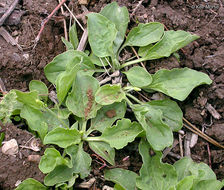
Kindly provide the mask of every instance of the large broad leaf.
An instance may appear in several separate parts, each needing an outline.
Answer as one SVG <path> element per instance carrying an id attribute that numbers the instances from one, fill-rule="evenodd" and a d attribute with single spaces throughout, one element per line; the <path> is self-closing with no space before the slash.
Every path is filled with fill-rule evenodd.
<path id="1" fill-rule="evenodd" d="M 69 39 L 71 43 L 72 44 L 74 49 L 77 49 L 79 42 L 77 32 L 76 26 L 76 22 L 74 22 L 74 23 L 69 30 Z"/>
<path id="2" fill-rule="evenodd" d="M 156 22 L 152 22 L 150 23 L 144 24 L 140 24 L 136 27 L 135 27 L 130 31 L 124 44 L 122 47 L 129 46 L 140 46 L 140 47 L 149 45 L 150 44 L 154 43 L 160 40 L 164 32 L 164 25 L 160 23 Z"/>
<path id="3" fill-rule="evenodd" d="M 128 79 L 128 80 L 133 86 L 141 88 L 142 87 L 149 86 L 147 85 L 151 84 L 152 80 L 152 76 L 147 72 L 147 70 L 142 67 L 138 66 L 135 66 L 133 67 L 126 72 L 124 72 L 126 75 Z"/>
<path id="4" fill-rule="evenodd" d="M 30 189 L 35 190 L 47 190 L 47 187 L 46 187 L 42 184 L 36 180 L 31 178 L 29 178 L 25 180 L 21 183 L 19 185 L 15 190 L 32 190 Z"/>
<path id="5" fill-rule="evenodd" d="M 167 124 L 163 122 L 163 115 L 161 110 L 156 109 L 149 105 L 145 104 L 146 105 L 135 105 L 131 106 L 131 107 L 134 112 L 137 119 L 142 126 L 146 133 L 146 137 L 148 141 L 154 150 L 162 150 L 167 147 L 172 145 L 173 141 L 173 135 L 172 130 Z"/>
<path id="6" fill-rule="evenodd" d="M 115 168 L 115 169 L 106 170 L 104 176 L 105 179 L 109 181 L 111 181 L 117 184 L 126 190 L 135 190 L 136 188 L 136 179 L 138 176 L 137 174 L 131 171 L 119 168 Z"/>
<path id="7" fill-rule="evenodd" d="M 68 167 L 67 165 L 57 165 L 55 169 L 48 174 L 44 179 L 44 184 L 48 186 L 54 186 L 54 185 L 68 181 L 73 177 L 73 169 Z"/>
<path id="8" fill-rule="evenodd" d="M 164 32 L 163 38 L 158 42 L 158 43 L 153 46 L 149 45 L 148 47 L 143 47 L 144 49 L 144 51 L 140 50 L 141 54 L 139 55 L 142 56 L 145 60 L 149 60 L 158 59 L 164 57 L 168 57 L 173 53 L 185 46 L 189 44 L 191 42 L 199 38 L 200 37 L 196 35 L 192 35 L 188 32 L 182 31 L 183 30 L 175 31 L 172 30 Z"/>
<path id="9" fill-rule="evenodd" d="M 150 85 L 143 89 L 148 90 L 153 90 L 161 92 L 178 100 L 182 101 L 186 99 L 186 98 L 194 88 L 200 85 L 205 84 L 211 84 L 212 80 L 204 73 L 200 72 L 187 68 L 183 68 L 179 69 L 176 68 L 171 70 L 162 69 L 156 72 L 153 76 L 153 81 Z"/>
<path id="10" fill-rule="evenodd" d="M 44 153 L 44 154 L 41 158 L 39 165 L 39 169 L 44 173 L 48 173 L 54 170 L 57 165 L 68 165 L 69 167 L 69 163 L 68 160 L 62 157 L 59 151 L 58 151 L 54 148 L 47 148 Z"/>
<path id="11" fill-rule="evenodd" d="M 96 99 L 96 102 L 102 105 L 109 105 L 114 103 L 115 102 L 121 102 L 126 97 L 125 94 L 121 88 L 120 84 L 110 85 L 111 84 L 107 84 L 101 87 L 100 87 L 96 94 L 95 101 Z"/>
<path id="12" fill-rule="evenodd" d="M 17 96 L 14 90 L 11 90 L 10 92 L 5 95 L 4 96 L 2 100 L 0 102 L 0 120 L 2 120 L 4 125 L 5 124 L 8 122 L 11 122 L 10 117 L 13 113 L 15 110 L 23 108 L 21 107 L 24 105 L 17 100 Z"/>
<path id="13" fill-rule="evenodd" d="M 33 108 L 28 105 L 24 105 L 21 111 L 20 116 L 26 120 L 30 129 L 37 132 L 41 139 L 43 140 L 43 139 L 47 133 L 48 129 L 47 123 L 45 121 L 43 112 L 42 112 L 39 110 Z"/>
<path id="14" fill-rule="evenodd" d="M 73 144 L 77 144 L 81 142 L 81 134 L 77 131 L 79 130 L 73 129 L 58 128 L 60 127 L 56 128 L 51 131 L 45 136 L 43 144 L 55 144 L 59 146 L 60 147 L 65 148 Z"/>
<path id="15" fill-rule="evenodd" d="M 160 152 L 156 152 L 156 154 L 152 156 L 150 156 L 149 151 L 150 146 L 149 145 L 146 141 L 142 139 L 139 145 L 139 150 L 141 157 L 142 155 L 143 164 L 140 170 L 140 175 L 141 176 L 136 179 L 136 183 L 137 187 L 143 190 L 167 190 L 171 187 L 175 185 L 177 182 L 177 174 L 174 167 L 171 165 L 164 163 L 161 162 L 162 157 L 162 153 Z"/>
<path id="16" fill-rule="evenodd" d="M 142 128 L 139 123 L 135 122 L 132 122 L 128 119 L 124 119 L 117 121 L 117 124 L 111 127 L 109 127 L 105 129 L 100 137 L 95 137 L 102 141 L 107 142 L 112 147 L 117 148 L 115 149 L 120 149 L 124 147 L 130 142 L 134 141 L 135 138 L 143 131 Z"/>
<path id="17" fill-rule="evenodd" d="M 128 9 L 125 7 L 118 7 L 120 6 L 116 3 L 118 2 L 112 2 L 102 9 L 100 13 L 114 23 L 117 30 L 117 35 L 113 43 L 113 46 L 114 54 L 117 52 L 122 43 L 124 39 L 127 28 L 129 21 L 129 16 Z"/>
<path id="18" fill-rule="evenodd" d="M 44 103 L 43 102 L 39 100 L 38 93 L 38 91 L 27 92 L 23 92 L 18 90 L 13 90 L 16 92 L 17 98 L 18 101 L 30 107 L 32 107 L 36 109 L 41 109 L 44 105 Z"/>
<path id="19" fill-rule="evenodd" d="M 115 152 L 114 148 L 111 148 L 110 145 L 104 142 L 89 142 L 89 145 L 92 150 L 93 151 L 104 159 L 109 163 L 112 165 L 115 165 L 115 159 L 114 161 L 115 156 Z"/>
<path id="20" fill-rule="evenodd" d="M 84 70 L 90 70 L 94 69 L 94 65 L 85 53 L 79 51 L 73 50 L 69 50 L 65 52 L 61 54 L 60 54 L 53 59 L 53 61 L 48 64 L 44 69 L 45 74 L 47 78 L 51 83 L 55 84 L 56 80 L 60 73 L 65 71 L 66 69 L 66 68 L 70 70 L 72 68 L 77 64 L 79 63 L 83 63 L 81 65 L 81 69 Z"/>
<path id="21" fill-rule="evenodd" d="M 96 103 L 95 100 L 95 94 L 99 87 L 99 82 L 95 78 L 91 76 L 85 75 L 79 72 L 77 75 L 72 88 L 72 91 L 68 97 L 67 96 L 66 104 L 69 110 L 73 112 L 73 114 L 79 117 L 87 119 L 95 117 L 98 109 L 100 109 L 101 106 Z"/>
<path id="22" fill-rule="evenodd" d="M 183 124 L 183 119 L 182 121 L 183 115 L 183 114 L 180 108 L 177 103 L 173 101 L 168 99 L 163 99 L 165 100 L 154 100 L 147 103 L 148 104 L 154 108 L 157 109 L 161 110 L 162 112 L 163 117 L 162 118 L 163 122 L 167 124 L 173 131 L 177 131 L 181 129 Z"/>
<path id="23" fill-rule="evenodd" d="M 96 117 L 91 120 L 91 126 L 90 130 L 97 130 L 101 132 L 103 132 L 103 131 L 106 127 L 110 127 L 117 119 L 119 119 L 123 118 L 126 112 L 126 104 L 123 100 L 123 102 L 117 102 L 110 105 L 104 106 L 99 110 L 98 111 Z"/>
<path id="24" fill-rule="evenodd" d="M 83 179 L 89 175 L 91 167 L 90 169 L 90 167 L 92 159 L 91 158 L 83 149 L 81 145 L 81 143 L 79 146 L 75 145 L 70 146 L 65 150 L 67 154 L 71 157 L 73 166 L 73 173 L 79 173 L 81 178 Z"/>
<path id="25" fill-rule="evenodd" d="M 88 19 L 87 25 L 88 29 L 88 39 L 92 50 L 95 55 L 99 57 L 104 57 L 113 55 L 113 42 L 115 39 L 117 35 L 117 31 L 114 23 L 102 15 L 98 13 L 91 13 L 87 15 Z"/>

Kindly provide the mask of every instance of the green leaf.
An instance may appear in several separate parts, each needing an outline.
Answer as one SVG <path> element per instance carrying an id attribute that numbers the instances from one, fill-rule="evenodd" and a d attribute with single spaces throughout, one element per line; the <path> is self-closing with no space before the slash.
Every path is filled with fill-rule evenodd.
<path id="1" fill-rule="evenodd" d="M 146 141 L 142 139 L 139 145 L 139 150 L 141 157 L 142 155 L 143 164 L 140 170 L 140 175 L 141 176 L 136 179 L 136 183 L 137 187 L 143 190 L 166 190 L 173 186 L 177 183 L 177 175 L 174 167 L 173 166 L 166 163 L 162 163 L 161 161 L 162 157 L 162 153 L 160 152 L 156 152 L 155 156 L 150 156 L 149 151 L 150 146 L 149 145 Z"/>
<path id="2" fill-rule="evenodd" d="M 94 65 L 85 53 L 79 51 L 73 50 L 69 50 L 57 56 L 44 68 L 44 72 L 47 78 L 51 83 L 55 84 L 57 78 L 60 73 L 65 71 L 67 69 L 69 70 L 73 68 L 75 65 L 80 63 L 82 71 L 83 70 L 90 70 L 95 68 Z M 92 73 L 94 72 L 92 71 L 91 71 Z"/>
<path id="3" fill-rule="evenodd" d="M 113 46 L 114 54 L 116 54 L 124 39 L 128 24 L 130 20 L 129 21 L 129 16 L 128 9 L 125 7 L 118 7 L 120 6 L 116 3 L 118 2 L 112 2 L 103 8 L 100 13 L 114 23 L 117 30 L 118 31 L 115 39 L 113 43 Z"/>
<path id="4" fill-rule="evenodd" d="M 104 159 L 109 163 L 112 165 L 115 165 L 115 159 L 114 161 L 115 155 L 115 150 L 109 146 L 110 145 L 104 142 L 89 142 L 89 145 L 92 150 L 93 151 Z"/>
<path id="5" fill-rule="evenodd" d="M 11 90 L 11 91 L 7 93 L 7 94 L 3 96 L 3 98 L 0 102 L 0 120 L 2 120 L 4 125 L 5 124 L 8 122 L 11 122 L 10 117 L 13 113 L 15 110 L 20 109 L 22 108 L 23 104 L 17 101 L 17 96 L 14 90 Z"/>
<path id="6" fill-rule="evenodd" d="M 91 158 L 83 149 L 81 145 L 80 147 L 81 143 L 79 146 L 73 145 L 66 148 L 66 153 L 71 157 L 73 166 L 73 172 L 78 174 L 79 173 L 81 178 L 83 179 L 89 175 L 91 167 L 90 169 L 90 167 L 92 159 Z"/>
<path id="7" fill-rule="evenodd" d="M 192 186 L 193 186 L 193 182 L 196 177 L 194 176 L 188 176 L 186 177 L 180 181 L 178 183 L 176 186 L 176 190 L 191 190 Z"/>
<path id="8" fill-rule="evenodd" d="M 26 120 L 30 129 L 37 132 L 41 139 L 43 140 L 46 134 L 47 134 L 48 128 L 47 123 L 45 121 L 43 112 L 42 112 L 39 110 L 33 108 L 28 105 L 24 105 L 22 109 L 21 110 L 20 116 Z"/>
<path id="9" fill-rule="evenodd" d="M 106 127 L 110 127 L 117 119 L 119 119 L 123 118 L 126 112 L 126 104 L 123 100 L 123 102 L 116 102 L 110 105 L 104 106 L 99 110 L 98 111 L 96 117 L 91 120 L 91 127 L 89 127 L 93 130 L 97 130 L 101 132 L 103 132 L 103 131 Z"/>
<path id="10" fill-rule="evenodd" d="M 115 184 L 114 186 L 114 190 L 125 190 L 123 187 L 118 184 Z"/>
<path id="11" fill-rule="evenodd" d="M 74 23 L 69 30 L 69 39 L 74 49 L 77 49 L 79 44 L 78 35 L 77 36 L 76 22 L 74 22 Z"/>
<path id="12" fill-rule="evenodd" d="M 147 72 L 147 70 L 142 67 L 138 66 L 135 66 L 133 67 L 126 72 L 123 73 L 126 74 L 127 77 L 129 82 L 134 86 L 137 87 L 142 88 L 140 87 L 149 86 L 147 85 L 151 84 L 152 80 L 152 76 Z"/>
<path id="13" fill-rule="evenodd" d="M 48 96 L 48 89 L 46 85 L 44 85 L 46 84 L 42 82 L 37 80 L 32 80 L 31 82 L 30 80 L 29 86 L 29 90 L 32 91 L 36 91 L 34 90 L 38 91 L 39 96 L 44 100 L 46 101 Z"/>
<path id="14" fill-rule="evenodd" d="M 116 148 L 117 149 L 121 149 L 131 142 L 143 131 L 141 125 L 136 122 L 132 122 L 128 119 L 124 119 L 117 121 L 117 124 L 111 127 L 109 127 L 105 128 L 105 129 L 100 137 L 94 137 L 108 143 L 112 147 Z"/>
<path id="15" fill-rule="evenodd" d="M 149 105 L 146 104 L 142 105 L 132 105 L 131 107 L 137 119 L 145 131 L 146 133 L 146 137 L 148 141 L 154 150 L 162 150 L 167 147 L 172 145 L 173 141 L 173 134 L 171 128 L 165 123 L 164 123 L 162 119 L 163 117 L 162 111 L 154 108 Z"/>
<path id="16" fill-rule="evenodd" d="M 178 100 L 182 101 L 186 99 L 186 98 L 191 92 L 194 88 L 200 85 L 205 84 L 210 84 L 213 82 L 212 81 L 207 74 L 200 72 L 187 68 L 182 68 L 180 69 L 176 68 L 171 70 L 162 69 L 156 72 L 153 76 L 153 82 L 143 90 L 153 90 L 161 92 Z"/>
<path id="17" fill-rule="evenodd" d="M 105 179 L 109 181 L 111 181 L 117 184 L 126 190 L 135 190 L 136 188 L 136 179 L 138 176 L 137 174 L 131 171 L 119 168 L 115 168 L 115 169 L 106 170 L 104 176 Z"/>
<path id="18" fill-rule="evenodd" d="M 105 85 L 100 87 L 98 91 L 96 92 L 95 101 L 100 104 L 103 105 L 109 105 L 114 103 L 115 102 L 121 102 L 126 97 L 125 94 L 121 88 L 120 84 L 115 84 L 113 85 L 107 84 Z"/>
<path id="19" fill-rule="evenodd" d="M 163 99 L 165 100 L 154 100 L 147 103 L 148 104 L 154 108 L 157 109 L 161 110 L 162 112 L 163 117 L 162 118 L 163 122 L 169 126 L 173 131 L 178 131 L 182 128 L 183 124 L 183 119 L 182 121 L 183 115 L 183 114 L 180 108 L 177 103 L 173 101 L 168 99 Z"/>
<path id="20" fill-rule="evenodd" d="M 188 32 L 182 31 L 183 30 L 175 31 L 172 30 L 164 32 L 164 35 L 162 39 L 152 47 L 151 48 L 151 44 L 148 48 L 144 48 L 144 51 L 140 50 L 142 52 L 144 52 L 140 56 L 143 54 L 145 59 L 145 60 L 149 60 L 158 59 L 164 57 L 168 57 L 173 53 L 187 45 L 191 42 L 199 38 L 200 37 L 196 35 L 192 35 Z"/>
<path id="21" fill-rule="evenodd" d="M 61 37 L 62 42 L 63 42 L 66 47 L 66 50 L 74 50 L 74 48 L 71 42 L 67 41 L 64 37 Z"/>
<path id="22" fill-rule="evenodd" d="M 2 142 L 3 142 L 5 137 L 5 133 L 0 133 L 0 148 L 2 146 Z M 2 129 L 1 126 L 0 129 Z"/>
<path id="23" fill-rule="evenodd" d="M 38 95 L 38 91 L 27 92 L 23 92 L 18 90 L 13 90 L 16 92 L 17 98 L 18 101 L 28 106 L 32 107 L 36 109 L 41 109 L 44 105 L 44 103 L 43 102 L 39 100 Z"/>
<path id="24" fill-rule="evenodd" d="M 45 136 L 43 144 L 55 144 L 62 148 L 65 148 L 73 144 L 77 144 L 81 142 L 81 136 L 79 132 L 75 129 L 71 129 L 59 128 L 60 127 L 56 128 L 51 131 Z"/>
<path id="25" fill-rule="evenodd" d="M 34 179 L 30 178 L 29 178 L 25 180 L 21 183 L 19 185 L 15 190 L 32 190 L 30 189 L 35 190 L 47 190 L 47 187 L 46 187 L 38 181 Z"/>
<path id="26" fill-rule="evenodd" d="M 68 96 L 66 101 L 66 105 L 70 111 L 72 111 L 74 115 L 78 116 L 78 117 L 87 119 L 95 117 L 97 113 L 97 111 L 101 106 L 95 103 L 95 94 L 99 87 L 99 82 L 94 77 L 82 74 L 83 73 L 77 73 L 76 79 L 75 80 L 73 84 L 72 91 Z"/>
<path id="27" fill-rule="evenodd" d="M 101 60 L 100 59 L 100 58 L 95 55 L 92 53 L 91 53 L 89 57 L 94 64 L 100 66 L 107 66 L 108 64 L 108 63 L 105 58 L 101 58 Z M 103 62 L 103 64 L 101 63 Z M 102 62 L 101 61 L 102 60 Z"/>
<path id="28" fill-rule="evenodd" d="M 216 180 L 205 180 L 201 181 L 197 183 L 193 186 L 191 190 L 221 190 L 222 188 L 223 187 L 224 187 L 222 183 L 220 181 Z"/>
<path id="29" fill-rule="evenodd" d="M 164 25 L 160 23 L 156 22 L 152 22 L 150 23 L 144 24 L 140 24 L 136 27 L 135 27 L 130 31 L 124 44 L 122 47 L 122 48 L 126 46 L 140 46 L 140 47 L 149 45 L 158 41 L 159 41 L 164 33 Z"/>
<path id="30" fill-rule="evenodd" d="M 48 186 L 54 186 L 54 185 L 68 181 L 73 177 L 73 169 L 68 167 L 67 165 L 57 165 L 55 169 L 48 174 L 44 179 L 44 184 Z"/>
<path id="31" fill-rule="evenodd" d="M 49 111 L 45 111 L 43 115 L 44 117 L 44 121 L 47 123 L 48 127 L 48 132 L 53 130 L 54 129 L 58 127 L 66 128 L 68 128 L 64 126 L 67 125 L 68 126 L 69 126 L 69 122 L 68 117 L 69 116 L 71 112 L 70 112 L 66 109 L 57 109 L 53 108 L 50 110 L 56 114 L 54 115 L 50 112 Z M 62 122 L 65 124 L 66 125 L 63 125 Z"/>
<path id="32" fill-rule="evenodd" d="M 117 30 L 116 29 L 115 24 L 102 15 L 97 13 L 91 13 L 87 15 L 88 19 L 87 25 L 88 29 L 88 39 L 92 50 L 95 55 L 99 57 L 105 57 L 113 55 L 113 42 L 116 38 L 117 34 Z"/>
<path id="33" fill-rule="evenodd" d="M 39 169 L 45 174 L 46 173 L 48 173 L 54 170 L 56 166 L 61 165 L 67 165 L 69 166 L 68 160 L 67 160 L 61 156 L 60 152 L 58 151 L 54 148 L 47 148 L 44 153 L 44 154 L 41 158 L 39 165 Z"/>

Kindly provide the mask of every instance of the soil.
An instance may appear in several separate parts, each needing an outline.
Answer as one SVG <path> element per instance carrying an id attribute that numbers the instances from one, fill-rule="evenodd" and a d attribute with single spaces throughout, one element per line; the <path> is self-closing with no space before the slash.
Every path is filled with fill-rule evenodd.
<path id="1" fill-rule="evenodd" d="M 180 56 L 180 63 L 174 56 L 156 61 L 147 62 L 147 69 L 151 74 L 162 68 L 171 69 L 181 67 L 188 67 L 208 74 L 213 81 L 211 85 L 206 85 L 196 88 L 184 102 L 178 102 L 184 113 L 184 117 L 197 127 L 222 144 L 224 139 L 224 67 L 224 27 L 224 9 L 222 1 L 218 0 L 211 1 L 189 0 L 144 0 L 140 5 L 138 0 L 117 0 L 118 4 L 127 6 L 129 12 L 132 16 L 129 28 L 136 26 L 138 22 L 144 23 L 154 21 L 162 22 L 169 30 L 184 30 L 199 35 L 200 39 L 192 43 L 178 52 Z M 60 21 L 61 13 L 57 13 L 47 24 L 36 47 L 34 48 L 34 40 L 39 31 L 41 23 L 51 12 L 58 5 L 57 0 L 44 0 L 40 1 L 28 0 L 22 0 L 15 10 L 18 12 L 22 12 L 20 21 L 13 25 L 5 24 L 4 27 L 18 42 L 24 51 L 20 51 L 17 46 L 13 46 L 8 43 L 0 36 L 0 76 L 5 85 L 7 91 L 12 89 L 27 90 L 30 80 L 34 79 L 41 80 L 49 85 L 44 75 L 43 68 L 48 63 L 57 55 L 66 50 L 60 38 L 64 35 L 63 22 Z M 0 168 L 0 184 L 2 188 L 9 189 L 15 187 L 16 181 L 24 179 L 29 176 L 42 181 L 44 176 L 39 171 L 36 164 L 27 162 L 27 156 L 19 157 L 6 156 L 0 153 L 0 163 L 4 163 Z M 217 175 L 218 179 L 224 179 L 224 150 L 216 147 L 199 138 L 196 144 L 191 150 L 191 156 L 196 162 L 201 161 L 210 165 Z M 127 166 L 130 170 L 130 167 L 136 171 L 140 168 L 140 158 L 136 156 L 137 152 L 129 151 L 118 153 L 117 160 L 122 160 L 125 156 L 130 156 L 131 164 Z M 31 136 L 30 134 L 22 135 L 20 129 L 11 126 L 7 128 L 8 134 L 7 139 L 16 138 L 20 144 L 24 144 Z M 89 11 L 99 12 L 111 0 L 91 0 L 87 7 Z M 73 7 L 75 15 L 83 13 L 78 1 L 71 1 L 68 6 Z M 101 180 L 98 167 L 95 163 L 92 175 L 96 177 L 100 186 L 105 182 Z M 219 113 L 221 117 L 214 117 L 207 107 L 208 102 Z M 25 155 L 34 154 L 29 150 L 24 149 L 20 152 Z M 168 155 L 166 160 L 172 163 L 177 159 Z M 172 151 L 179 155 L 179 149 L 177 145 Z M 127 48 L 127 55 L 131 55 Z M 0 7 L 5 5 L 1 2 Z M 184 127 L 183 131 L 188 131 Z M 68 22 L 70 18 L 66 18 Z M 29 167 L 33 169 L 28 170 Z"/>

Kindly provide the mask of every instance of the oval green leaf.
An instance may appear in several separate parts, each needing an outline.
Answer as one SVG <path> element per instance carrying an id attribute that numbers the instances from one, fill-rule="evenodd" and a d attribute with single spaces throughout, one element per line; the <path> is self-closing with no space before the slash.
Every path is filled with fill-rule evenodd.
<path id="1" fill-rule="evenodd" d="M 15 190 L 32 190 L 30 189 L 35 190 L 47 190 L 47 187 L 46 187 L 38 181 L 34 179 L 30 178 L 29 178 L 25 180 L 21 183 L 19 185 Z"/>
<path id="2" fill-rule="evenodd" d="M 142 67 L 138 66 L 135 66 L 133 67 L 126 72 L 124 72 L 126 75 L 128 79 L 128 80 L 133 86 L 141 88 L 146 86 L 150 84 L 151 84 L 152 80 L 152 76 L 147 72 L 147 70 Z"/>

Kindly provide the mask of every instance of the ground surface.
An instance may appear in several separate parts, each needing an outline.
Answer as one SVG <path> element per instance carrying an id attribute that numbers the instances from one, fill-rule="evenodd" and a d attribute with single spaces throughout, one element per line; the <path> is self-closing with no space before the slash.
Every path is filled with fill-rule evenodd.
<path id="1" fill-rule="evenodd" d="M 135 26 L 136 21 L 144 23 L 154 21 L 162 22 L 170 30 L 185 30 L 199 35 L 200 39 L 184 48 L 179 53 L 181 57 L 180 63 L 173 57 L 146 64 L 148 71 L 152 73 L 161 68 L 187 67 L 207 73 L 213 81 L 212 85 L 208 86 L 203 86 L 194 90 L 186 101 L 179 103 L 187 119 L 216 140 L 222 143 L 224 139 L 224 60 L 224 9 L 221 0 L 207 1 L 198 0 L 194 1 L 190 0 L 186 1 L 180 0 L 171 1 L 159 0 L 145 0 L 136 10 L 139 0 L 118 0 L 118 4 L 127 6 L 130 14 L 134 11 L 131 20 L 130 26 Z M 5 29 L 16 39 L 23 49 L 22 51 L 8 43 L 0 36 L 0 76 L 5 86 L 7 91 L 14 88 L 25 91 L 28 87 L 29 81 L 33 79 L 41 80 L 49 84 L 44 76 L 43 70 L 44 66 L 52 60 L 52 58 L 65 50 L 61 38 L 64 34 L 63 23 L 58 21 L 58 16 L 51 19 L 46 26 L 40 40 L 34 50 L 33 47 L 33 42 L 39 31 L 41 22 L 45 19 L 58 4 L 56 0 L 43 0 L 39 1 L 29 0 L 22 0 L 16 10 L 22 15 L 20 21 L 15 25 L 4 25 Z M 37 168 L 37 164 L 28 162 L 27 157 L 33 151 L 23 149 L 20 153 L 25 155 L 19 158 L 19 154 L 15 157 L 5 156 L 0 151 L 0 186 L 4 189 L 13 189 L 17 180 L 22 180 L 28 177 L 33 177 L 41 181 L 43 180 L 43 176 Z M 220 179 L 224 179 L 224 150 L 218 148 L 199 138 L 196 145 L 191 150 L 191 157 L 196 161 L 202 161 L 210 165 Z M 7 140 L 15 138 L 21 146 L 32 137 L 27 132 L 10 126 L 7 130 Z M 118 163 L 137 171 L 141 164 L 138 156 L 132 158 L 134 147 L 133 149 L 125 150 L 118 154 L 117 159 L 119 162 L 126 156 L 130 156 L 129 163 Z M 91 0 L 87 8 L 91 11 L 99 12 L 101 8 L 111 1 L 105 0 L 98 1 Z M 211 104 L 218 112 L 221 115 L 221 119 L 216 119 L 210 114 L 206 108 L 207 103 Z M 83 12 L 77 0 L 69 4 L 73 7 L 75 16 Z M 100 176 L 98 169 L 98 165 L 94 165 L 93 176 Z M 168 162 L 172 162 L 177 159 L 167 155 Z M 173 151 L 179 155 L 179 150 L 176 146 Z M 0 8 L 8 6 L 2 2 Z M 98 184 L 102 183 L 99 177 Z"/>

